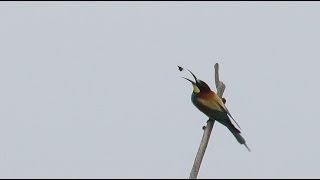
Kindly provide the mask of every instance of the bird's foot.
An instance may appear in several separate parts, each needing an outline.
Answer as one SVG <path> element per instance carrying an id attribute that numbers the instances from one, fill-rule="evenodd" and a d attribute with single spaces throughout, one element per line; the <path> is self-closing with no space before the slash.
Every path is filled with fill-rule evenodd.
<path id="1" fill-rule="evenodd" d="M 224 98 L 222 98 L 223 103 L 226 104 L 226 99 Z"/>

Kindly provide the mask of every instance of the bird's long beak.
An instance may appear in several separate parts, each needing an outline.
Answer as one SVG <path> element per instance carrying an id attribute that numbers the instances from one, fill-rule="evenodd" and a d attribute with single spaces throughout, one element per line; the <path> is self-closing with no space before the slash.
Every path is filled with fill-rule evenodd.
<path id="1" fill-rule="evenodd" d="M 187 80 L 193 84 L 191 85 L 196 85 L 196 83 L 189 79 L 184 77 L 181 77 Z"/>
<path id="2" fill-rule="evenodd" d="M 186 79 L 186 80 L 191 82 L 193 88 L 193 92 L 195 93 L 199 93 L 200 91 L 199 87 L 197 85 L 197 80 L 198 80 L 196 76 L 188 69 L 188 70 L 192 75 L 195 80 L 195 82 L 194 82 L 187 78 L 183 77 L 182 78 Z"/>
<path id="3" fill-rule="evenodd" d="M 192 75 L 194 77 L 195 81 L 196 84 L 198 80 L 197 78 L 189 69 L 187 69 Z"/>

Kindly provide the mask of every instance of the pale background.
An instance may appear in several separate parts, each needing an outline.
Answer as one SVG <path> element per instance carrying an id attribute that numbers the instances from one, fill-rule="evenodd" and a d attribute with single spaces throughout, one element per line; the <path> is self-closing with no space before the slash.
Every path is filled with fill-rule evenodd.
<path id="1" fill-rule="evenodd" d="M 319 105 L 320 49 L 320 2 L 0 2 L 0 9 L 0 172 L 0 178 L 188 178 L 202 135 L 202 127 L 208 119 L 192 105 L 190 98 L 192 86 L 180 76 L 191 78 L 190 73 L 178 71 L 177 64 L 189 69 L 214 88 L 214 73 L 213 66 L 217 61 L 220 65 L 220 77 L 227 87 L 225 93 L 228 108 L 241 127 L 248 144 L 253 149 L 250 153 L 240 145 L 226 128 L 216 122 L 199 174 L 198 178 L 320 178 L 320 139 Z"/>

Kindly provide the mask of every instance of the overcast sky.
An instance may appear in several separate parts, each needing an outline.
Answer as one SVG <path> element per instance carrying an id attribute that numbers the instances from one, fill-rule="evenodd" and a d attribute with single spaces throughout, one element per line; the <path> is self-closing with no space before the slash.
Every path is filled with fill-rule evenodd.
<path id="1" fill-rule="evenodd" d="M 223 125 L 216 123 L 199 173 L 198 178 L 319 178 L 320 155 L 319 86 L 320 70 L 320 2 L 0 2 L 0 9 L 0 158 L 0 178 L 188 178 L 203 133 L 202 129 L 208 118 L 192 105 L 190 98 L 192 90 L 191 84 L 180 77 L 193 77 L 186 72 L 178 72 L 177 64 L 190 69 L 200 79 L 205 80 L 215 91 L 213 66 L 217 61 L 220 65 L 220 78 L 227 86 L 224 96 L 227 100 L 226 106 L 242 128 L 242 133 L 251 149 L 250 154 Z"/>

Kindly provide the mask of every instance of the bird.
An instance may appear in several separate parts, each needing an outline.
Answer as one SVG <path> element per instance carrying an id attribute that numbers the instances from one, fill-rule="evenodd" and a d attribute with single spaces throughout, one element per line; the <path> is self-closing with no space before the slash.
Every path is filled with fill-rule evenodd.
<path id="1" fill-rule="evenodd" d="M 191 100 L 194 106 L 203 113 L 211 119 L 213 119 L 217 121 L 229 129 L 229 130 L 234 136 L 239 143 L 244 145 L 250 153 L 251 149 L 247 146 L 246 141 L 241 135 L 240 127 L 236 121 L 234 119 L 227 108 L 224 104 L 225 100 L 221 99 L 215 92 L 211 90 L 207 83 L 199 79 L 188 69 L 187 69 L 192 75 L 195 80 L 196 81 L 193 81 L 187 78 L 183 77 L 181 77 L 191 82 L 193 89 L 193 91 L 191 95 Z M 237 127 L 234 126 L 230 119 L 230 118 L 234 121 L 237 126 Z"/>

